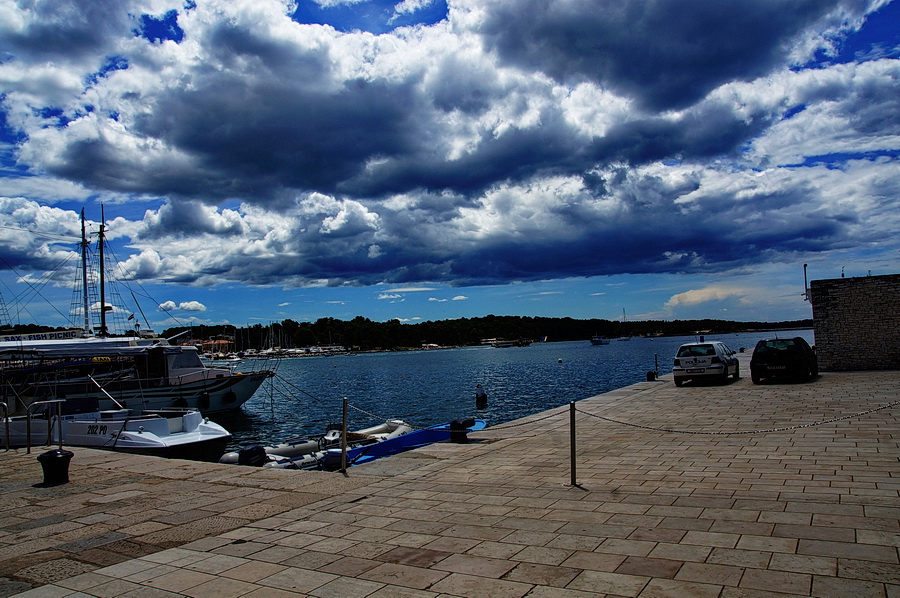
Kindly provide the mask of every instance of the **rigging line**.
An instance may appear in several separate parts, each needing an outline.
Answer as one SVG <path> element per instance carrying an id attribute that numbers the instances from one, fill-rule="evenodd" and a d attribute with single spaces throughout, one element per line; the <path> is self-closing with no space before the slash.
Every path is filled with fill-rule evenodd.
<path id="1" fill-rule="evenodd" d="M 81 239 L 74 237 L 66 237 L 61 235 L 50 233 L 45 233 L 19 227 L 15 227 L 4 225 L 0 225 L 0 229 L 10 230 L 22 232 L 26 232 L 37 237 L 42 237 L 65 243 L 79 243 Z"/>
<path id="2" fill-rule="evenodd" d="M 115 260 L 116 266 L 121 272 L 123 276 L 120 282 L 125 286 L 134 294 L 129 283 L 132 282 L 140 288 L 144 292 L 143 296 L 155 303 L 158 306 L 162 304 L 150 294 L 136 277 L 136 275 L 132 274 L 133 278 L 129 281 L 126 277 L 131 273 L 123 267 L 123 263 L 118 257 L 114 250 L 107 244 L 107 250 Z M 179 326 L 186 326 L 187 324 L 181 321 L 169 311 L 166 311 L 167 316 L 173 320 Z M 135 303 L 137 304 L 136 298 Z"/>
<path id="3" fill-rule="evenodd" d="M 20 316 L 23 311 L 34 317 L 27 309 L 27 304 L 33 296 L 39 296 L 64 319 L 68 320 L 69 316 L 63 313 L 48 299 L 41 292 L 41 287 L 45 286 L 53 280 L 51 275 L 61 270 L 70 260 L 74 259 L 74 254 L 64 259 L 51 270 L 45 272 L 36 283 L 31 282 L 28 278 L 22 275 L 0 255 L 0 259 L 18 279 L 26 284 L 27 288 L 14 296 L 12 300 L 19 307 L 16 310 L 16 319 Z M 31 295 L 27 295 L 30 291 Z"/>

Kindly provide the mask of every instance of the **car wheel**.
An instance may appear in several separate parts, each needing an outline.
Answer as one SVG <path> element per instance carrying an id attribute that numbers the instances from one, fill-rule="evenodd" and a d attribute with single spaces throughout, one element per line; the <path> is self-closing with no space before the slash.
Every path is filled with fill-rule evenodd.
<path id="1" fill-rule="evenodd" d="M 800 379 L 803 382 L 808 382 L 810 381 L 812 376 L 810 368 L 808 366 L 803 370 L 805 371 L 801 372 Z"/>
<path id="2" fill-rule="evenodd" d="M 737 364 L 733 375 L 733 380 L 735 380 L 735 381 L 740 379 L 740 368 L 739 364 Z"/>
<path id="3" fill-rule="evenodd" d="M 760 384 L 761 380 L 760 376 L 755 373 L 751 372 L 751 380 L 753 384 Z"/>
<path id="4" fill-rule="evenodd" d="M 674 378 L 674 383 L 676 387 L 682 387 L 683 383 L 683 380 L 680 378 Z"/>

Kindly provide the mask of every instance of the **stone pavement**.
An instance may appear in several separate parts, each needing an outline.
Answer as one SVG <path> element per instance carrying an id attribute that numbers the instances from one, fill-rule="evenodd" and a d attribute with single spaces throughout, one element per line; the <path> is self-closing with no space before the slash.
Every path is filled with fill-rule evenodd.
<path id="1" fill-rule="evenodd" d="M 900 377 L 897 372 L 825 373 L 813 382 L 752 385 L 748 377 L 722 386 L 673 385 L 670 379 L 641 383 L 576 403 L 576 485 L 571 484 L 568 406 L 475 433 L 468 444 L 440 444 L 336 473 L 287 471 L 159 459 L 75 448 L 68 484 L 45 487 L 36 455 L 45 450 L 0 452 L 0 597 L 285 597 L 289 596 L 397 598 L 407 597 L 576 598 L 592 596 L 661 597 L 732 597 L 839 596 L 900 598 L 900 403 Z"/>

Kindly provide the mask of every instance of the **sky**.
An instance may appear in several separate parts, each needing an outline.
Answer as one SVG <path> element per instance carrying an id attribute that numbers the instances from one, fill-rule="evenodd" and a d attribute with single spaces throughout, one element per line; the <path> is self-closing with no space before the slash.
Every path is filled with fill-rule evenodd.
<path id="1" fill-rule="evenodd" d="M 0 0 L 0 291 L 11 324 L 69 325 L 80 249 L 82 208 L 94 240 L 103 219 L 110 264 L 124 288 L 109 307 L 155 329 L 188 324 L 250 325 L 324 318 L 420 321 L 496 315 L 620 319 L 778 321 L 811 318 L 804 281 L 897 273 L 900 265 L 900 0 L 401 0 Z"/>

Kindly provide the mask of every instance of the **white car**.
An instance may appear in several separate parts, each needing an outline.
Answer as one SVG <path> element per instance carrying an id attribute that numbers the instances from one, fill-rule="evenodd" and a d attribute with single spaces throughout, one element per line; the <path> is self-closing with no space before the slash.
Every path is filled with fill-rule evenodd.
<path id="1" fill-rule="evenodd" d="M 734 351 L 722 342 L 717 341 L 699 342 L 683 344 L 679 349 L 674 360 L 673 371 L 675 385 L 679 387 L 687 380 L 711 380 L 725 383 L 730 375 L 736 380 L 740 378 L 739 363 Z"/>

